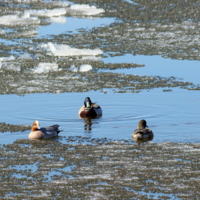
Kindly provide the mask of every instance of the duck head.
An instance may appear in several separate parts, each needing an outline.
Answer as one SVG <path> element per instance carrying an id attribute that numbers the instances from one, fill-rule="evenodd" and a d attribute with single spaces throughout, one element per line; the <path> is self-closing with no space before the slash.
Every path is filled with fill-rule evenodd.
<path id="1" fill-rule="evenodd" d="M 138 129 L 145 129 L 147 126 L 148 128 L 146 120 L 140 120 L 138 124 Z"/>
<path id="2" fill-rule="evenodd" d="M 87 109 L 91 108 L 92 103 L 89 97 L 86 97 L 84 103 L 85 108 L 89 108 Z"/>
<path id="3" fill-rule="evenodd" d="M 40 125 L 39 121 L 35 120 L 37 121 L 34 121 L 32 125 L 32 129 L 30 130 L 35 131 L 36 131 L 40 129 Z"/>

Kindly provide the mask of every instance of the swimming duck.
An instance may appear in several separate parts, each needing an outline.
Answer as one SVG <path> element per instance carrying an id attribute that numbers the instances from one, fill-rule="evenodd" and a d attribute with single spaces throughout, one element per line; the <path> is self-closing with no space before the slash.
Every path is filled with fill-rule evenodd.
<path id="1" fill-rule="evenodd" d="M 134 130 L 133 134 L 132 135 L 133 139 L 149 139 L 146 141 L 151 140 L 153 139 L 153 133 L 151 129 L 147 129 L 146 127 L 148 127 L 146 121 L 147 120 L 140 120 L 138 123 L 138 129 Z"/>
<path id="2" fill-rule="evenodd" d="M 86 97 L 84 103 L 84 104 L 80 109 L 78 113 L 78 115 L 82 118 L 88 118 L 86 117 L 92 118 L 101 117 L 102 115 L 102 111 L 101 107 L 97 104 L 96 103 L 92 103 L 89 97 Z"/>
<path id="3" fill-rule="evenodd" d="M 58 135 L 59 131 L 60 132 L 62 131 L 58 129 L 59 127 L 60 126 L 56 124 L 48 127 L 44 127 L 40 128 L 40 124 L 39 121 L 34 121 L 32 125 L 31 131 L 29 135 L 28 136 L 29 139 L 39 139 L 50 138 Z"/>

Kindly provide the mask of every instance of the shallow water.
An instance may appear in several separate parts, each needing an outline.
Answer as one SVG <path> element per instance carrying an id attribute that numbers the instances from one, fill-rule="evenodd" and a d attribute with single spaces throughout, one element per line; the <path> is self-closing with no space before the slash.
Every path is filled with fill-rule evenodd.
<path id="1" fill-rule="evenodd" d="M 1 96 L 0 135 L 0 166 L 2 172 L 0 194 L 0 199 L 25 199 L 29 198 L 52 199 L 84 199 L 124 199 L 198 199 L 200 190 L 199 179 L 199 147 L 200 143 L 199 128 L 200 124 L 199 115 L 200 83 L 199 24 L 199 9 L 196 1 L 185 1 L 181 3 L 162 1 L 114 1 L 85 1 L 76 0 L 72 2 L 64 1 L 14 1 L 0 1 L 1 17 L 13 14 L 14 23 L 7 18 L 0 18 L 0 40 L 1 44 L 0 59 L 0 92 Z M 39 120 L 42 126 L 47 126 L 58 123 L 63 131 L 55 139 L 31 141 L 27 139 L 33 120 Z M 102 107 L 103 115 L 100 119 L 86 120 L 78 118 L 78 111 L 87 95 Z M 149 127 L 155 133 L 152 141 L 145 143 L 133 142 L 131 136 L 140 119 L 146 119 Z M 91 65 L 92 70 L 87 72 L 72 72 L 70 66 L 79 67 L 83 65 Z M 88 12 L 82 13 L 81 6 L 75 11 L 71 8 L 71 4 L 89 4 L 96 7 L 88 7 Z M 99 13 L 90 16 L 90 11 Z M 51 11 L 58 8 L 57 13 Z M 43 15 L 38 16 L 36 10 Z M 26 12 L 35 14 L 29 16 Z M 63 15 L 64 8 L 67 12 Z"/>
<path id="2" fill-rule="evenodd" d="M 62 22 L 64 23 L 51 23 L 50 25 L 46 26 L 42 26 L 38 29 L 39 35 L 38 33 L 38 37 L 45 37 L 49 35 L 56 35 L 69 32 L 73 32 L 75 34 L 82 31 L 82 29 L 84 29 L 88 30 L 95 27 L 106 26 L 114 22 L 114 18 L 80 18 L 66 17 L 65 20 L 67 20 Z"/>
<path id="3" fill-rule="evenodd" d="M 192 82 L 196 84 L 200 83 L 199 77 L 200 71 L 200 61 L 192 60 L 178 60 L 166 58 L 164 58 L 160 56 L 156 56 L 138 55 L 134 56 L 130 54 L 128 54 L 121 56 L 117 56 L 113 58 L 107 58 L 101 59 L 106 63 L 133 63 L 142 64 L 146 66 L 144 67 L 137 68 L 123 69 L 118 69 L 113 72 L 131 74 L 135 74 L 143 76 L 145 75 L 150 76 L 160 76 L 164 77 L 173 76 L 177 77 L 181 80 Z"/>

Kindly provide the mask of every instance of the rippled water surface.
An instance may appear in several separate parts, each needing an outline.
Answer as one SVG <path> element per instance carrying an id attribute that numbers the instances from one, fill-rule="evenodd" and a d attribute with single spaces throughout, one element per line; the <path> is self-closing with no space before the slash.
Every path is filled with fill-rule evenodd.
<path id="1" fill-rule="evenodd" d="M 111 91 L 106 94 L 97 92 L 77 93 L 51 94 L 32 94 L 22 97 L 15 95 L 6 95 L 2 96 L 2 113 L 1 120 L 8 123 L 21 125 L 23 124 L 30 125 L 35 120 L 39 120 L 42 126 L 58 123 L 63 131 L 59 135 L 68 136 L 86 136 L 92 138 L 128 139 L 131 139 L 131 135 L 134 129 L 136 129 L 138 121 L 143 118 L 147 120 L 149 128 L 150 128 L 155 132 L 154 142 L 161 142 L 165 141 L 178 142 L 200 142 L 199 133 L 199 128 L 200 122 L 198 118 L 199 112 L 198 107 L 199 99 L 195 91 L 185 91 L 180 89 L 176 89 L 172 92 L 163 92 L 156 88 L 155 90 L 141 93 L 127 93 L 123 94 L 115 93 L 115 94 Z M 86 96 L 90 96 L 93 100 L 97 99 L 103 110 L 103 116 L 99 119 L 94 119 L 90 121 L 78 118 L 78 111 Z M 10 133 L 8 132 L 2 133 L 1 143 L 9 143 L 14 141 L 17 139 L 26 139 L 29 132 L 28 130 L 23 132 Z"/>
<path id="2" fill-rule="evenodd" d="M 165 0 L 159 1 L 119 0 L 113 1 L 97 0 L 52 1 L 32 0 L 16 1 L 1 1 L 0 3 L 0 96 L 1 108 L 0 123 L 0 166 L 2 172 L 0 194 L 0 199 L 25 199 L 30 198 L 45 199 L 132 199 L 198 199 L 200 195 L 199 174 L 200 121 L 199 116 L 200 108 L 199 104 L 200 96 L 200 42 L 199 1 L 170 2 Z M 33 120 L 39 120 L 42 127 L 59 123 L 61 131 L 58 137 L 47 140 L 32 141 L 27 139 Z M 79 118 L 78 111 L 87 96 L 102 107 L 103 113 L 102 118 L 89 120 Z M 141 119 L 145 119 L 149 127 L 155 133 L 152 141 L 142 143 L 132 140 L 132 133 Z"/>

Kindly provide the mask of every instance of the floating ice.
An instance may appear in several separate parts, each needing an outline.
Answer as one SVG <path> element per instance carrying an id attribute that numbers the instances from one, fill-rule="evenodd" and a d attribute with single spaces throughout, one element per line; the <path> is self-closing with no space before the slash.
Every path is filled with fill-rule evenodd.
<path id="1" fill-rule="evenodd" d="M 51 22 L 60 23 L 66 23 L 66 17 L 60 16 L 58 17 L 51 17 L 50 20 Z"/>
<path id="2" fill-rule="evenodd" d="M 7 62 L 9 63 L 5 62 L 1 62 L 0 60 L 0 68 L 5 70 L 16 71 L 20 71 L 20 66 L 18 66 L 18 63 L 14 62 Z"/>
<path id="3" fill-rule="evenodd" d="M 5 34 L 6 32 L 2 29 L 0 29 L 0 34 Z"/>
<path id="4" fill-rule="evenodd" d="M 85 65 L 81 65 L 79 70 L 82 72 L 86 72 L 92 70 L 92 66 L 88 64 L 83 64 Z"/>
<path id="5" fill-rule="evenodd" d="M 23 60 L 33 59 L 31 55 L 29 53 L 25 53 L 18 58 L 19 59 L 25 59 Z"/>
<path id="6" fill-rule="evenodd" d="M 75 67 L 74 65 L 71 65 L 69 70 L 74 72 L 78 72 L 78 71 L 82 72 L 86 72 L 92 70 L 92 66 L 88 64 L 84 64 L 79 67 Z"/>
<path id="7" fill-rule="evenodd" d="M 47 17 L 58 16 L 66 14 L 66 9 L 64 8 L 54 8 L 56 9 L 48 10 L 50 9 L 36 10 L 29 10 L 25 11 L 24 15 L 27 16 L 31 15 L 38 16 L 43 16 Z"/>
<path id="8" fill-rule="evenodd" d="M 58 68 L 58 64 L 54 63 L 39 63 L 39 65 L 35 67 L 34 68 L 34 72 L 37 73 L 44 73 L 52 71 L 56 71 Z"/>
<path id="9" fill-rule="evenodd" d="M 71 65 L 69 70 L 74 72 L 78 72 L 78 67 L 76 67 L 73 65 Z"/>
<path id="10" fill-rule="evenodd" d="M 87 49 L 83 49 L 71 48 L 70 46 L 66 45 L 60 45 L 54 44 L 50 42 L 46 44 L 42 44 L 37 47 L 38 48 L 43 51 L 50 51 L 55 56 L 69 56 L 90 55 L 94 56 L 96 55 L 103 54 L 103 52 L 99 49 L 93 49 L 95 50 Z"/>
<path id="11" fill-rule="evenodd" d="M 12 26 L 20 25 L 20 26 L 24 25 L 33 24 L 39 24 L 40 22 L 40 20 L 39 19 L 35 17 L 25 16 L 20 17 L 17 15 L 4 15 L 6 16 L 1 16 L 0 19 L 0 23 L 1 25 Z"/>
<path id="12" fill-rule="evenodd" d="M 38 33 L 38 31 L 34 30 L 29 30 L 31 31 L 26 31 L 14 33 L 10 34 L 14 37 L 36 37 L 36 36 Z"/>
<path id="13" fill-rule="evenodd" d="M 85 65 L 81 65 L 80 67 L 76 67 L 73 65 L 70 66 L 69 70 L 73 72 L 79 72 L 77 71 L 83 72 L 87 72 L 91 70 L 92 70 L 92 66 L 87 64 L 83 64 Z"/>
<path id="14" fill-rule="evenodd" d="M 75 5 L 71 5 L 70 10 L 73 11 L 79 11 L 74 13 L 77 15 L 85 15 L 89 16 L 93 15 L 97 15 L 101 13 L 105 12 L 104 9 L 99 9 L 94 6 L 85 5 L 83 4 L 84 5 L 77 4 L 73 4 Z"/>
<path id="15" fill-rule="evenodd" d="M 83 60 L 96 60 L 97 61 L 101 59 L 103 57 L 99 56 L 84 56 L 80 59 Z"/>
<path id="16" fill-rule="evenodd" d="M 50 2 L 53 3 L 53 4 L 61 7 L 65 7 L 69 6 L 69 3 L 65 2 Z M 49 3 L 49 2 L 48 1 L 48 3 Z"/>
<path id="17" fill-rule="evenodd" d="M 0 61 L 10 61 L 15 60 L 15 57 L 12 55 L 8 57 L 0 57 Z"/>
<path id="18" fill-rule="evenodd" d="M 41 54 L 37 53 L 38 54 L 34 55 L 34 59 L 38 59 L 46 57 L 45 56 Z"/>

